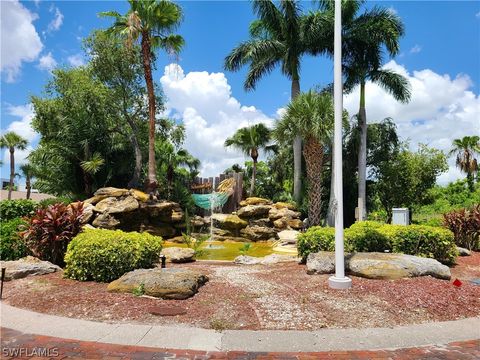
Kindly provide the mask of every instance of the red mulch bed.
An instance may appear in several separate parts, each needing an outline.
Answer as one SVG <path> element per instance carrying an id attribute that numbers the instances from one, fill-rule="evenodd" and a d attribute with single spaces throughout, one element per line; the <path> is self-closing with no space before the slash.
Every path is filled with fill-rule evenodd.
<path id="1" fill-rule="evenodd" d="M 480 286 L 472 284 L 469 279 L 480 278 L 480 253 L 475 253 L 471 256 L 458 258 L 458 264 L 452 268 L 452 282 L 428 277 L 390 281 L 365 279 L 353 277 L 353 288 L 344 292 L 328 289 L 327 275 L 306 275 L 305 266 L 292 263 L 287 263 L 268 266 L 246 266 L 223 263 L 198 262 L 190 264 L 175 265 L 199 270 L 209 275 L 210 281 L 192 298 L 185 300 L 162 300 L 125 294 L 106 292 L 106 284 L 90 282 L 80 282 L 63 278 L 61 273 L 26 278 L 5 283 L 4 292 L 4 301 L 11 305 L 39 312 L 77 318 L 101 321 L 158 324 L 186 324 L 215 329 L 298 329 L 309 330 L 327 327 L 386 327 L 433 321 L 451 320 L 480 315 Z M 150 314 L 148 309 L 157 305 L 176 306 L 186 309 L 186 314 L 163 317 Z M 463 281 L 462 287 L 455 287 L 452 283 L 457 277 Z"/>

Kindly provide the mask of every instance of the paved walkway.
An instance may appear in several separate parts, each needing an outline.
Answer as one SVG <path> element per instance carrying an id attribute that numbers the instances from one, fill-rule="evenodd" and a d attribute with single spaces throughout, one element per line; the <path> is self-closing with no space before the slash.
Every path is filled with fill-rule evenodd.
<path id="1" fill-rule="evenodd" d="M 272 358 L 293 359 L 318 359 L 335 357 L 348 359 L 397 358 L 403 359 L 424 358 L 449 359 L 480 359 L 480 318 L 475 318 L 391 328 L 361 329 L 325 329 L 311 332 L 301 331 L 225 331 L 220 333 L 213 330 L 179 326 L 158 326 L 123 324 L 112 324 L 73 319 L 37 313 L 1 304 L 2 350 L 2 358 L 9 358 L 8 349 L 57 348 L 62 356 L 84 358 L 95 358 L 196 359 L 268 359 Z"/>

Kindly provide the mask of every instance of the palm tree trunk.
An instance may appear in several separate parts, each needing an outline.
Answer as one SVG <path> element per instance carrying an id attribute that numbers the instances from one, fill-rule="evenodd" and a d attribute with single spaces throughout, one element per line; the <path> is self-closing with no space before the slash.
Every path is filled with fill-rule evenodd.
<path id="1" fill-rule="evenodd" d="M 140 178 L 142 163 L 142 155 L 138 140 L 135 134 L 136 133 L 133 133 L 130 138 L 130 140 L 134 149 L 135 163 L 134 171 L 131 179 L 128 184 L 128 188 L 138 188 Z"/>
<path id="2" fill-rule="evenodd" d="M 306 141 L 303 151 L 306 163 L 306 168 L 308 183 L 309 200 L 308 211 L 308 222 L 309 226 L 317 226 L 321 225 L 322 188 L 322 180 L 321 182 L 323 163 L 323 147 L 315 138 L 309 137 Z"/>
<path id="3" fill-rule="evenodd" d="M 360 132 L 360 138 L 358 154 L 358 204 L 357 202 L 359 218 L 358 219 L 360 222 L 366 220 L 366 170 L 367 144 L 367 124 L 366 120 L 365 97 L 365 82 L 362 82 L 360 88 L 360 106 L 359 110 L 358 117 Z"/>
<path id="4" fill-rule="evenodd" d="M 148 176 L 146 188 L 147 192 L 152 193 L 156 192 L 157 186 L 155 156 L 155 99 L 152 75 L 151 62 L 151 49 L 150 40 L 148 32 L 144 31 L 142 34 L 141 46 L 142 44 L 142 54 L 145 79 L 147 88 L 149 109 L 149 129 L 148 172 Z"/>
<path id="5" fill-rule="evenodd" d="M 253 159 L 252 177 L 251 178 L 250 192 L 249 196 L 252 197 L 254 194 L 255 183 L 256 179 L 257 163 L 257 159 Z"/>
<path id="6" fill-rule="evenodd" d="M 26 174 L 26 188 L 27 192 L 26 195 L 26 199 L 30 199 L 31 193 L 31 182 L 30 175 L 28 174 Z"/>
<path id="7" fill-rule="evenodd" d="M 335 197 L 334 190 L 335 176 L 334 168 L 334 164 L 333 151 L 332 151 L 331 158 L 331 165 L 330 190 L 329 203 L 327 213 L 327 226 L 331 226 L 331 227 L 335 226 L 335 215 L 333 210 L 334 208 Z M 333 140 L 332 142 L 332 150 L 333 150 Z"/>
<path id="8" fill-rule="evenodd" d="M 300 136 L 296 136 L 293 143 L 294 167 L 294 192 L 293 196 L 296 203 L 300 206 L 301 198 L 301 194 L 302 182 L 301 178 L 302 174 L 302 140 Z M 291 85 L 291 100 L 295 99 L 300 93 L 300 85 L 299 80 L 294 78 Z"/>
<path id="9" fill-rule="evenodd" d="M 10 176 L 9 183 L 8 200 L 11 200 L 11 196 L 13 188 L 15 172 L 14 155 L 14 147 L 10 147 L 9 149 L 10 155 Z"/>

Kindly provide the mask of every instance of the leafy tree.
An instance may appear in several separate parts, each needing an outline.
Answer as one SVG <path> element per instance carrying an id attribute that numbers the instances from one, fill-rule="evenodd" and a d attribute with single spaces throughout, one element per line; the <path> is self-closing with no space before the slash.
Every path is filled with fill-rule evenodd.
<path id="1" fill-rule="evenodd" d="M 248 63 L 249 69 L 244 85 L 245 90 L 253 90 L 260 79 L 271 72 L 275 67 L 280 66 L 282 72 L 291 82 L 291 99 L 295 99 L 300 93 L 300 67 L 302 54 L 311 53 L 304 29 L 302 13 L 298 1 L 288 0 L 282 0 L 276 5 L 272 0 L 253 0 L 253 9 L 258 18 L 250 24 L 250 40 L 241 43 L 226 57 L 224 66 L 226 70 L 237 71 Z M 302 147 L 301 138 L 297 136 L 293 139 L 294 163 L 294 198 L 299 203 L 301 195 L 301 183 L 302 161 L 301 157 Z"/>
<path id="2" fill-rule="evenodd" d="M 234 135 L 226 140 L 224 145 L 227 147 L 233 147 L 241 151 L 246 155 L 251 157 L 253 161 L 253 169 L 249 194 L 253 197 L 255 185 L 256 173 L 259 151 L 262 150 L 270 150 L 273 148 L 269 145 L 271 138 L 271 131 L 264 124 L 260 123 L 251 126 L 242 128 L 236 131 Z"/>
<path id="3" fill-rule="evenodd" d="M 107 185 L 124 187 L 132 173 L 133 156 L 128 140 L 114 131 L 118 124 L 117 114 L 112 106 L 117 100 L 111 90 L 94 77 L 90 68 L 88 66 L 72 69 L 59 69 L 54 71 L 52 80 L 45 86 L 45 97 L 32 97 L 35 115 L 31 125 L 41 136 L 38 147 L 30 154 L 30 163 L 36 168 L 36 187 L 45 192 L 60 196 L 71 196 L 82 198 L 89 196 L 99 187 Z"/>
<path id="4" fill-rule="evenodd" d="M 114 24 L 107 30 L 108 33 L 125 38 L 128 47 L 140 41 L 145 80 L 147 88 L 149 109 L 149 146 L 148 177 L 147 190 L 150 192 L 155 192 L 157 188 L 155 153 L 155 125 L 156 105 L 153 78 L 152 77 L 152 64 L 154 60 L 154 51 L 157 49 L 162 49 L 168 52 L 178 53 L 184 44 L 184 39 L 179 35 L 171 34 L 179 25 L 182 18 L 182 12 L 180 7 L 175 3 L 165 0 L 145 0 L 141 1 L 129 0 L 130 8 L 126 14 L 122 15 L 114 11 L 104 12 L 99 15 L 113 17 L 115 20 Z"/>
<path id="5" fill-rule="evenodd" d="M 480 136 L 466 136 L 461 139 L 454 139 L 452 149 L 448 155 L 456 155 L 456 164 L 459 169 L 463 172 L 467 174 L 467 181 L 470 192 L 474 192 L 474 178 L 475 174 L 479 169 L 477 160 L 475 157 L 476 154 L 480 154 Z"/>
<path id="6" fill-rule="evenodd" d="M 295 136 L 300 135 L 304 142 L 303 154 L 305 159 L 308 183 L 308 212 L 309 224 L 312 226 L 321 224 L 322 192 L 322 175 L 325 152 L 325 150 L 331 140 L 333 129 L 333 121 L 334 115 L 333 102 L 330 94 L 326 93 L 319 94 L 310 90 L 309 92 L 301 94 L 288 105 L 286 112 L 282 119 L 278 122 L 274 131 L 275 136 L 279 141 L 284 142 L 290 140 Z"/>
<path id="7" fill-rule="evenodd" d="M 26 199 L 30 199 L 31 191 L 31 180 L 34 175 L 34 169 L 32 165 L 28 163 L 27 163 L 20 165 L 20 169 L 24 176 L 26 180 L 26 188 L 27 192 L 26 195 Z"/>
<path id="8" fill-rule="evenodd" d="M 143 164 L 143 153 L 147 153 L 147 145 L 145 141 L 148 135 L 148 112 L 146 104 L 147 93 L 143 81 L 144 74 L 140 48 L 138 45 L 126 48 L 121 40 L 107 35 L 102 31 L 96 31 L 84 41 L 84 47 L 86 52 L 90 57 L 89 65 L 92 70 L 92 75 L 99 80 L 111 90 L 113 100 L 110 104 L 112 111 L 118 115 L 113 119 L 117 123 L 112 130 L 129 140 L 134 151 L 135 165 L 132 176 L 127 186 L 131 188 L 140 188 Z M 164 109 L 160 92 L 156 90 L 156 106 L 157 116 Z"/>
<path id="9" fill-rule="evenodd" d="M 11 131 L 4 134 L 0 139 L 0 147 L 8 149 L 10 154 L 10 176 L 9 181 L 8 200 L 10 200 L 12 191 L 14 186 L 15 168 L 15 158 L 14 154 L 16 149 L 21 150 L 25 150 L 27 145 L 27 140 L 22 137 L 15 132 Z"/>
<path id="10" fill-rule="evenodd" d="M 442 173 L 448 170 L 448 167 L 445 154 L 439 150 L 420 144 L 417 152 L 412 152 L 406 149 L 406 144 L 396 157 L 383 160 L 374 171 L 375 181 L 376 179 L 375 189 L 380 202 L 387 215 L 387 222 L 391 223 L 393 207 L 407 207 L 411 208 L 417 204 L 426 204 L 429 200 L 429 190 L 434 187 L 437 177 Z"/>

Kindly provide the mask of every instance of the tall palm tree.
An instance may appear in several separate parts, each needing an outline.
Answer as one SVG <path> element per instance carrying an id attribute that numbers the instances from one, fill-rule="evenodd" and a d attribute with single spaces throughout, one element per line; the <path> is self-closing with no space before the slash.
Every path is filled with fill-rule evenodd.
<path id="1" fill-rule="evenodd" d="M 31 191 L 31 180 L 34 175 L 34 170 L 33 166 L 28 163 L 26 163 L 22 165 L 21 164 L 20 168 L 26 180 L 26 199 L 30 199 Z"/>
<path id="2" fill-rule="evenodd" d="M 248 64 L 249 68 L 244 85 L 246 91 L 255 89 L 257 82 L 265 75 L 269 74 L 275 67 L 280 66 L 282 72 L 291 82 L 291 100 L 295 99 L 300 94 L 300 66 L 302 54 L 310 53 L 310 43 L 307 42 L 303 24 L 304 20 L 298 1 L 294 0 L 281 0 L 276 6 L 274 1 L 268 0 L 253 0 L 253 9 L 258 18 L 250 26 L 250 39 L 241 43 L 235 48 L 230 53 L 225 59 L 224 68 L 230 71 L 236 71 Z M 293 139 L 294 163 L 294 199 L 299 203 L 301 194 L 302 150 L 301 138 L 298 136 Z"/>
<path id="3" fill-rule="evenodd" d="M 234 147 L 253 159 L 253 164 L 252 175 L 249 195 L 253 196 L 254 192 L 259 151 L 263 149 L 267 151 L 272 150 L 272 146 L 269 145 L 271 138 L 271 130 L 267 128 L 264 124 L 260 123 L 251 126 L 238 129 L 231 138 L 227 138 L 224 145 L 227 147 Z"/>
<path id="4" fill-rule="evenodd" d="M 156 109 L 154 87 L 152 75 L 152 63 L 154 59 L 154 51 L 161 48 L 169 53 L 178 53 L 184 44 L 184 39 L 179 35 L 171 34 L 180 24 L 182 17 L 182 9 L 176 4 L 167 0 L 144 0 L 140 1 L 132 0 L 128 0 L 130 8 L 124 16 L 114 11 L 100 13 L 101 16 L 109 16 L 114 18 L 115 22 L 107 31 L 108 33 L 125 37 L 128 46 L 139 41 L 141 46 L 145 80 L 147 88 L 149 109 L 149 151 L 147 189 L 148 192 L 155 192 L 158 185 L 156 175 L 155 150 L 155 121 Z"/>
<path id="5" fill-rule="evenodd" d="M 325 152 L 331 140 L 333 131 L 334 121 L 334 109 L 331 95 L 325 92 L 320 94 L 313 91 L 301 94 L 289 104 L 284 115 L 276 125 L 274 132 L 274 136 L 278 141 L 283 142 L 288 141 L 298 134 L 304 142 L 303 154 L 305 159 L 308 184 L 308 213 L 309 225 L 321 225 L 322 189 L 322 174 L 324 163 Z"/>
<path id="6" fill-rule="evenodd" d="M 0 148 L 8 148 L 10 153 L 10 175 L 9 184 L 8 199 L 11 200 L 11 194 L 13 189 L 15 173 L 15 161 L 14 154 L 16 149 L 21 150 L 25 150 L 28 142 L 24 138 L 12 131 L 4 134 L 0 139 Z"/>
<path id="7" fill-rule="evenodd" d="M 456 154 L 456 164 L 459 169 L 463 172 L 467 174 L 467 181 L 469 189 L 472 193 L 474 190 L 474 174 L 478 172 L 479 168 L 477 160 L 475 157 L 476 154 L 480 154 L 480 136 L 466 136 L 461 139 L 453 139 L 453 146 L 449 154 L 450 155 Z"/>

